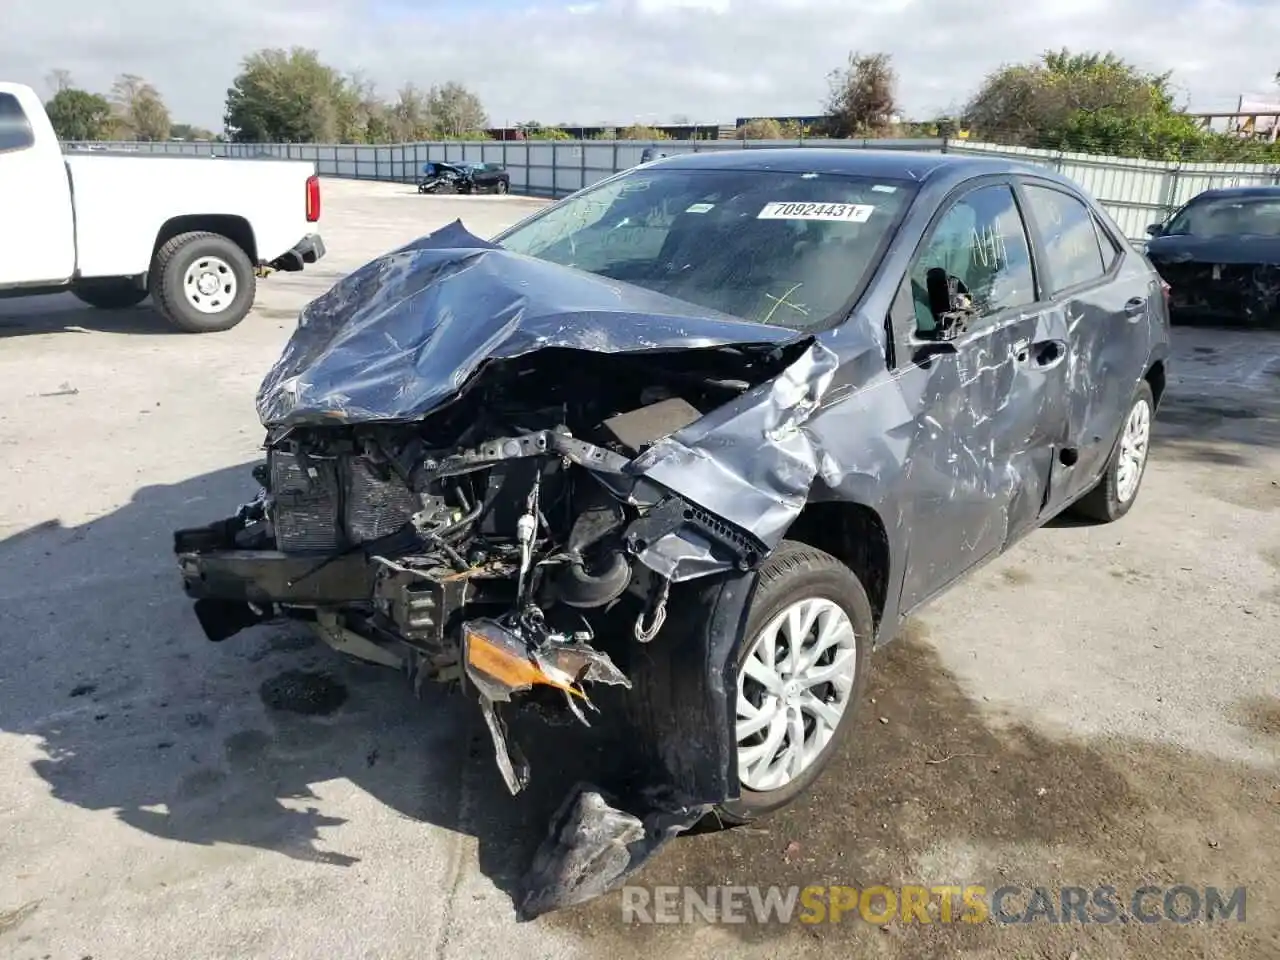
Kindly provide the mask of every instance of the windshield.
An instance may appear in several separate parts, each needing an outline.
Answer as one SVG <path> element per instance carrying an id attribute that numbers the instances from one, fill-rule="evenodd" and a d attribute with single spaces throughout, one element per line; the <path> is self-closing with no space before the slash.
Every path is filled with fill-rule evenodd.
<path id="1" fill-rule="evenodd" d="M 1192 202 L 1175 216 L 1163 233 L 1167 235 L 1186 235 L 1196 237 L 1216 237 L 1250 235 L 1280 236 L 1280 197 L 1223 197 Z"/>
<path id="2" fill-rule="evenodd" d="M 916 190 L 909 181 L 879 180 L 825 174 L 718 170 L 638 169 L 571 197 L 496 239 L 505 249 L 639 286 L 747 320 L 798 329 L 817 328 L 843 312 L 867 278 Z"/>

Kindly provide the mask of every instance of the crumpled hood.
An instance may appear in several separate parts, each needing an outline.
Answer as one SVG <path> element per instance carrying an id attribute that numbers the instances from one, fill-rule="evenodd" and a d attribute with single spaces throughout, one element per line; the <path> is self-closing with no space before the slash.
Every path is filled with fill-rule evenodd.
<path id="1" fill-rule="evenodd" d="M 514 253 L 474 236 L 458 222 L 367 263 L 303 309 L 298 327 L 258 390 L 257 411 L 265 427 L 418 420 L 453 395 L 485 360 L 513 358 L 543 348 L 569 348 L 602 353 L 654 351 L 754 344 L 784 344 L 801 338 L 795 331 L 746 321 L 640 288 Z"/>
<path id="2" fill-rule="evenodd" d="M 1146 254 L 1155 264 L 1202 263 L 1245 265 L 1253 264 L 1266 265 L 1280 264 L 1280 238 L 1255 236 L 1194 237 L 1183 235 L 1170 235 L 1153 238 L 1147 242 Z"/>

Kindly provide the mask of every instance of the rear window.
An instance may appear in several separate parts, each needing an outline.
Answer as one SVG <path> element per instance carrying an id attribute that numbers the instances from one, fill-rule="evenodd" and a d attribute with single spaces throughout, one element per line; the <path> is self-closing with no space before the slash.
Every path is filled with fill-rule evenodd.
<path id="1" fill-rule="evenodd" d="M 5 152 L 24 149 L 34 145 L 34 136 L 31 126 L 16 97 L 8 93 L 0 93 L 0 152 Z"/>

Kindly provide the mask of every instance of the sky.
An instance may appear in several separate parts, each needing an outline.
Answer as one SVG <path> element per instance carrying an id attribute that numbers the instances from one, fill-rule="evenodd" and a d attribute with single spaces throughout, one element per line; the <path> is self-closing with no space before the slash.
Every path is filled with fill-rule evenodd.
<path id="1" fill-rule="evenodd" d="M 900 102 L 908 117 L 925 118 L 960 107 L 988 73 L 1005 63 L 1026 62 L 1047 48 L 1115 51 L 1143 68 L 1174 71 L 1175 84 L 1194 109 L 1232 109 L 1239 95 L 1280 99 L 1273 77 L 1280 68 L 1280 1 L 1270 0 L 827 0 L 113 0 L 0 0 L 0 79 L 29 83 L 47 96 L 50 70 L 68 69 L 77 85 L 105 93 L 118 73 L 138 73 L 158 86 L 176 120 L 220 130 L 224 95 L 245 53 L 261 47 L 311 46 L 335 68 L 362 71 L 388 97 L 407 80 L 424 87 L 453 79 L 480 94 L 494 126 L 535 119 L 546 124 L 661 123 L 682 116 L 696 122 L 721 123 L 742 116 L 821 113 L 829 71 L 842 65 L 851 50 L 889 53 L 900 76 Z"/>

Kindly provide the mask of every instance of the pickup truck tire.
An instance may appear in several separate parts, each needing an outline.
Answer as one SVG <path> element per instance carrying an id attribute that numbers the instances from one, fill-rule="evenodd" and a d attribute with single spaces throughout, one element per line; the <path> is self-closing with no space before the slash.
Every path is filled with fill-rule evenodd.
<path id="1" fill-rule="evenodd" d="M 1147 463 L 1151 429 L 1155 406 L 1153 393 L 1147 381 L 1140 381 L 1128 408 L 1115 445 L 1104 472 L 1097 485 L 1070 507 L 1068 512 L 1079 518 L 1100 523 L 1109 523 L 1120 519 L 1130 510 L 1138 496 Z"/>
<path id="2" fill-rule="evenodd" d="M 138 305 L 149 295 L 149 290 L 130 279 L 110 279 L 107 280 L 83 281 L 72 285 L 71 293 L 86 304 L 99 309 L 123 309 Z"/>
<path id="3" fill-rule="evenodd" d="M 726 825 L 744 824 L 789 804 L 813 785 L 851 727 L 867 686 L 874 620 L 868 596 L 857 576 L 833 556 L 800 542 L 784 541 L 760 569 L 736 666 L 738 682 L 729 693 L 735 704 L 740 799 L 719 805 L 714 814 Z M 786 758 L 792 754 L 793 738 L 801 743 L 794 767 L 787 767 L 785 758 L 776 763 L 746 763 L 746 757 L 762 758 L 761 749 L 771 740 L 777 740 L 774 757 Z M 758 709 L 779 718 L 743 736 Z M 800 661 L 790 661 L 793 643 L 799 645 Z M 791 632 L 798 625 L 805 630 L 803 637 L 793 638 Z M 771 694 L 761 679 L 778 686 Z M 814 659 L 807 665 L 805 654 Z"/>
<path id="4" fill-rule="evenodd" d="M 155 306 L 168 320 L 184 332 L 201 333 L 225 331 L 237 325 L 251 309 L 256 295 L 256 274 L 252 263 L 240 247 L 225 236 L 207 232 L 189 232 L 174 237 L 161 246 L 154 256 L 149 283 Z"/>

